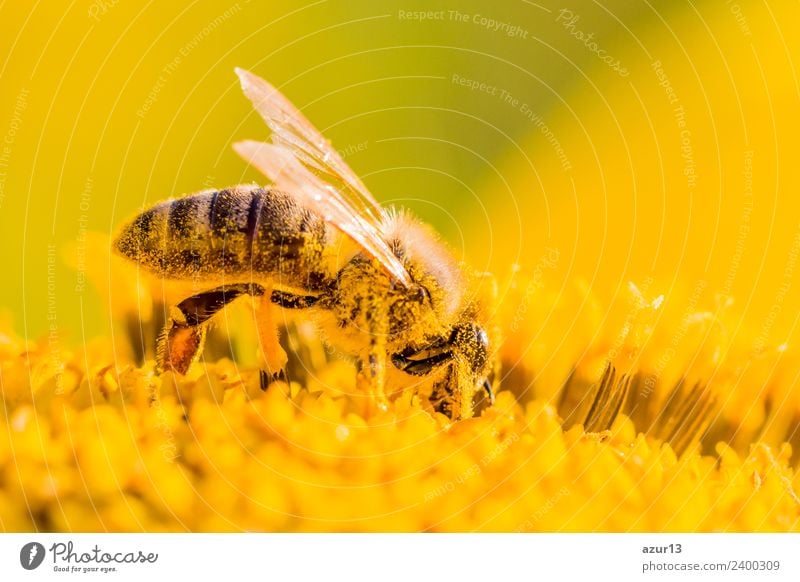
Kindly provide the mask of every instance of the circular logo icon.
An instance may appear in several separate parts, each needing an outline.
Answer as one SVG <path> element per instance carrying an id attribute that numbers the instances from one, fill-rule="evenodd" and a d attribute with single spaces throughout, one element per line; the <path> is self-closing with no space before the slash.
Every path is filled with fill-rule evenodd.
<path id="1" fill-rule="evenodd" d="M 43 545 L 37 542 L 29 542 L 23 546 L 20 552 L 20 562 L 23 568 L 27 570 L 33 570 L 40 566 L 45 557 L 45 549 Z"/>

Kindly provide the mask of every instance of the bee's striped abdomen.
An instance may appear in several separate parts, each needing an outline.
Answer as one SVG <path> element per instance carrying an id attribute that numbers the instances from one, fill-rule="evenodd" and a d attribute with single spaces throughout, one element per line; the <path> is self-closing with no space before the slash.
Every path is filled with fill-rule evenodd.
<path id="1" fill-rule="evenodd" d="M 300 206 L 288 194 L 254 187 L 238 187 L 224 190 L 203 192 L 155 205 L 138 216 L 119 236 L 116 243 L 117 249 L 125 256 L 163 277 L 178 279 L 225 275 L 234 280 L 258 280 L 269 278 L 279 284 L 313 290 L 329 279 L 330 273 L 326 273 L 324 257 L 330 231 L 320 216 Z"/>

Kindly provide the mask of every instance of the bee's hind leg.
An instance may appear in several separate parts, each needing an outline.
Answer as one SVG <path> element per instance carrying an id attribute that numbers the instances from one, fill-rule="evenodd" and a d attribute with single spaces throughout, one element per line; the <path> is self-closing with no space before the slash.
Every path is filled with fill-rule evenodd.
<path id="1" fill-rule="evenodd" d="M 178 313 L 173 313 L 173 315 L 157 341 L 157 348 L 156 352 L 158 373 L 170 370 L 185 376 L 191 365 L 200 356 L 205 340 L 207 326 L 203 324 L 193 326 L 186 323 Z"/>
<path id="2" fill-rule="evenodd" d="M 158 373 L 170 370 L 185 375 L 191 366 L 200 356 L 205 340 L 209 320 L 229 303 L 244 293 L 257 295 L 263 293 L 263 288 L 255 285 L 231 285 L 196 294 L 182 301 L 171 310 L 171 316 L 157 342 L 157 369 Z"/>

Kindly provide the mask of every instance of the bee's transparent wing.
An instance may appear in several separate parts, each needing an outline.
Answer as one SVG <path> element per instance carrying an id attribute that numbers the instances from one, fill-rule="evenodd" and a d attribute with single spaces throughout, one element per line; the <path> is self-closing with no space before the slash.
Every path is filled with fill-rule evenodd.
<path id="1" fill-rule="evenodd" d="M 234 148 L 242 157 L 269 177 L 279 189 L 290 194 L 304 205 L 315 210 L 329 223 L 335 226 L 358 244 L 361 249 L 380 263 L 386 271 L 407 288 L 411 282 L 409 276 L 402 264 L 382 238 L 379 227 L 352 208 L 342 197 L 338 190 L 305 167 L 291 151 L 278 145 L 252 141 L 244 141 L 234 144 Z"/>
<path id="2" fill-rule="evenodd" d="M 369 255 L 378 261 L 386 271 L 405 287 L 411 284 L 410 278 L 401 261 L 396 257 L 383 238 L 381 229 L 387 215 L 361 181 L 328 142 L 286 97 L 266 81 L 246 71 L 236 68 L 244 93 L 252 102 L 273 133 L 270 137 L 271 144 L 245 140 L 234 145 L 235 150 L 247 161 L 264 173 L 276 186 L 297 198 L 300 203 L 318 212 L 327 221 L 351 238 Z"/>

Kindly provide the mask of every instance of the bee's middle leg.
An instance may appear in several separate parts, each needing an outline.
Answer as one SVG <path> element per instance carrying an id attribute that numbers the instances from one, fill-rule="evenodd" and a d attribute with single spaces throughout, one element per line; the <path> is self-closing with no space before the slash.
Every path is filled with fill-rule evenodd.
<path id="1" fill-rule="evenodd" d="M 266 368 L 261 371 L 261 389 L 265 390 L 272 381 L 279 379 L 286 380 L 285 369 L 289 359 L 279 341 L 278 325 L 275 319 L 276 310 L 280 308 L 293 310 L 312 308 L 321 297 L 310 295 L 299 295 L 269 287 L 261 291 L 260 298 L 255 310 L 260 347 L 260 351 Z"/>
<path id="2" fill-rule="evenodd" d="M 264 293 L 257 300 L 255 311 L 260 351 L 264 366 L 261 372 L 261 389 L 266 390 L 268 384 L 277 379 L 285 379 L 284 370 L 288 361 L 288 357 L 285 351 L 280 345 L 278 327 L 275 318 L 275 309 L 272 299 L 272 288 L 267 288 Z"/>

